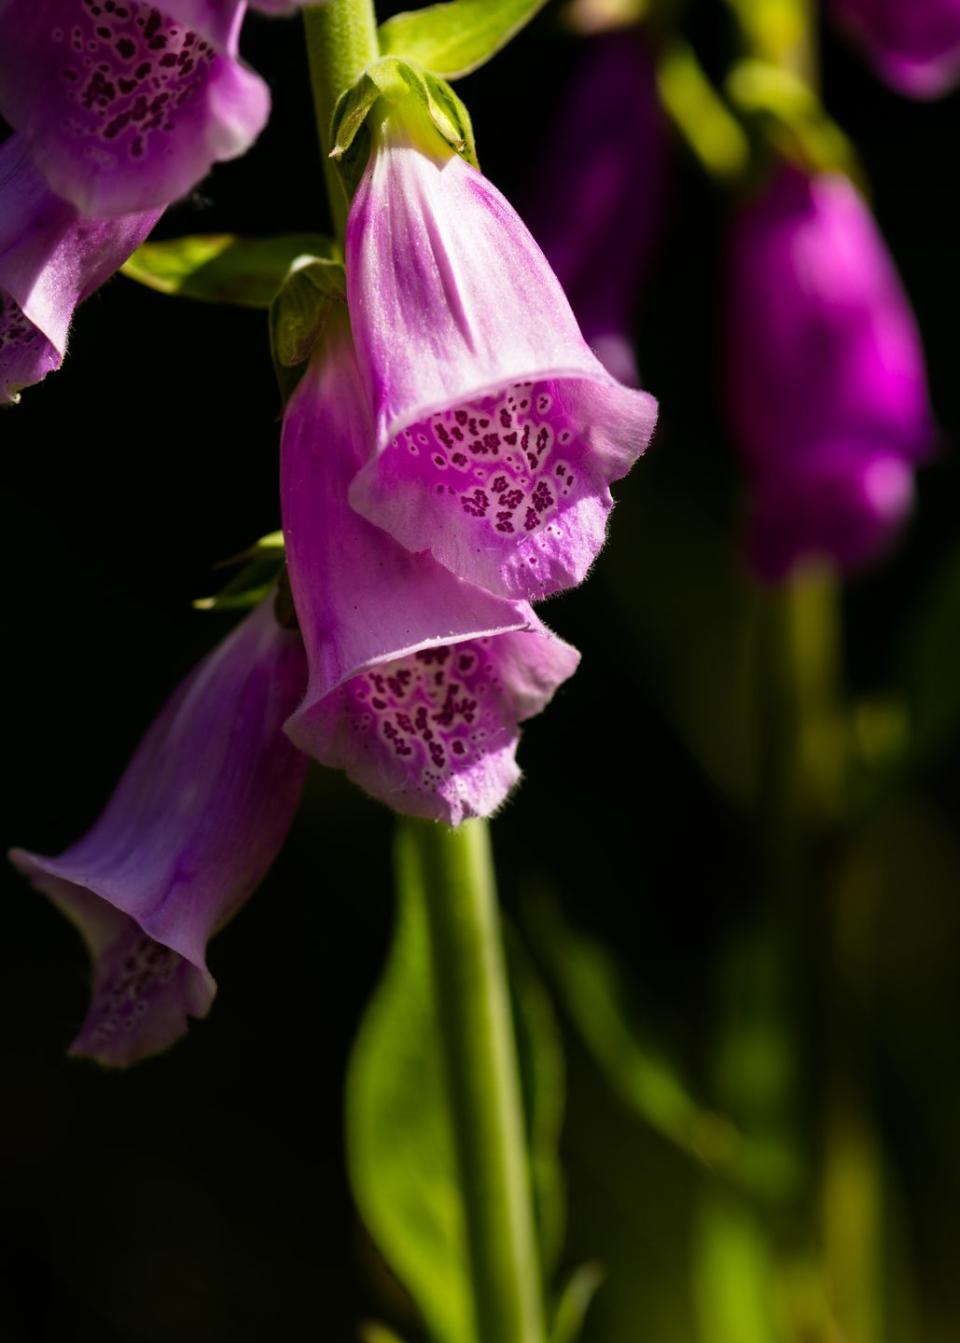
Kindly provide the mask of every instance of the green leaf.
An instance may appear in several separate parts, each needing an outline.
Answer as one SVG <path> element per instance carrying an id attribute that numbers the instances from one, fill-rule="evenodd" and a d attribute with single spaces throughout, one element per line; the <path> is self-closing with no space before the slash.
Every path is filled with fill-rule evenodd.
<path id="1" fill-rule="evenodd" d="M 237 574 L 215 595 L 195 600 L 192 605 L 197 609 L 215 610 L 248 609 L 258 604 L 276 584 L 284 565 L 284 545 L 282 532 L 274 532 L 262 538 L 246 551 L 220 564 L 220 568 L 242 566 Z"/>
<path id="2" fill-rule="evenodd" d="M 159 292 L 186 298 L 258 308 L 268 308 L 294 261 L 301 255 L 332 257 L 335 251 L 333 243 L 319 234 L 296 234 L 265 238 L 243 238 L 232 235 L 197 235 L 143 244 L 122 267 L 123 274 Z"/>
<path id="3" fill-rule="evenodd" d="M 270 330 L 271 348 L 276 364 L 285 369 L 295 368 L 308 359 L 333 308 L 345 302 L 345 278 L 342 263 L 338 260 L 321 257 L 304 256 L 295 260 L 270 307 Z"/>
<path id="4" fill-rule="evenodd" d="M 453 0 L 413 11 L 401 13 L 386 21 L 380 28 L 380 45 L 383 52 L 404 58 L 448 79 L 459 78 L 472 72 L 487 62 L 517 34 L 545 4 L 547 0 Z"/>
<path id="5" fill-rule="evenodd" d="M 550 1332 L 550 1343 L 576 1343 L 582 1332 L 587 1312 L 605 1276 L 603 1269 L 598 1264 L 588 1263 L 578 1268 L 572 1275 L 561 1293 L 554 1314 Z"/>
<path id="6" fill-rule="evenodd" d="M 358 1034 L 347 1078 L 346 1115 L 349 1175 L 359 1211 L 385 1259 L 415 1301 L 435 1343 L 474 1343 L 464 1219 L 442 1072 L 442 1055 L 430 966 L 425 906 L 414 856 L 401 844 L 398 850 L 399 884 L 397 925 L 385 972 Z M 514 947 L 510 960 L 512 997 L 533 1182 L 545 1263 L 555 1254 L 562 1216 L 562 1195 L 557 1149 L 563 1094 L 563 1070 L 557 1029 L 544 991 Z"/>
<path id="7" fill-rule="evenodd" d="M 701 1106 L 693 1099 L 662 1050 L 631 1020 L 626 1008 L 627 992 L 616 966 L 606 951 L 598 944 L 573 931 L 553 901 L 543 897 L 528 904 L 527 911 L 537 945 L 545 957 L 561 991 L 563 1001 L 581 1035 L 615 1091 L 630 1108 L 675 1145 L 708 1166 L 728 1168 L 739 1146 L 740 1137 L 727 1119 Z"/>
<path id="8" fill-rule="evenodd" d="M 425 909 L 410 855 L 400 848 L 399 906 L 393 944 L 383 978 L 365 1016 L 355 1044 L 347 1078 L 346 1117 L 349 1174 L 359 1211 L 385 1259 L 415 1300 L 433 1336 L 442 1343 L 470 1343 L 471 1318 L 464 1224 L 441 1070 L 441 1045 L 435 1016 Z"/>

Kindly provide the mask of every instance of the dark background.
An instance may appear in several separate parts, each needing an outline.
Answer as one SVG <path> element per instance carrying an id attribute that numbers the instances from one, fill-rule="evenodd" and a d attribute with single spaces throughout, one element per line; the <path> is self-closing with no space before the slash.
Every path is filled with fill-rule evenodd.
<path id="1" fill-rule="evenodd" d="M 349 1046 L 390 936 L 390 816 L 333 775 L 316 769 L 300 819 L 266 884 L 210 951 L 221 994 L 210 1017 L 170 1054 L 118 1075 L 63 1057 L 86 1004 L 87 965 L 78 938 L 62 918 L 9 871 L 4 874 L 2 1197 L 0 1336 L 8 1343 L 137 1343 L 351 1337 L 358 1319 L 384 1309 L 383 1275 L 352 1211 L 342 1163 L 341 1083 Z M 515 912 L 531 888 L 548 886 L 576 921 L 608 942 L 629 969 L 643 1011 L 705 1087 L 720 948 L 756 911 L 753 822 L 739 802 L 756 739 L 748 686 L 731 629 L 744 594 L 737 539 L 742 503 L 737 472 L 718 414 L 717 376 L 724 200 L 677 147 L 665 237 L 637 321 L 640 366 L 663 411 L 655 447 L 621 487 L 609 547 L 584 588 L 548 604 L 547 621 L 584 650 L 582 671 L 523 736 L 525 782 L 494 827 L 504 901 Z M 169 300 L 117 278 L 79 312 L 66 365 L 2 416 L 7 515 L 7 840 L 45 854 L 59 853 L 92 823 L 141 733 L 173 684 L 228 627 L 224 617 L 190 610 L 217 581 L 212 566 L 277 526 L 278 407 L 262 314 Z M 851 585 L 846 598 L 849 682 L 865 694 L 906 684 L 916 630 L 957 539 L 960 477 L 951 444 L 960 434 L 958 99 L 923 106 L 888 93 L 831 34 L 824 34 L 823 97 L 860 150 L 874 188 L 874 205 L 920 319 L 945 451 L 920 477 L 917 514 L 890 564 Z M 871 1045 L 869 1083 L 894 1170 L 928 1319 L 960 1325 L 955 1272 L 959 1124 L 956 974 L 960 924 L 952 750 L 941 745 L 925 768 L 870 820 L 888 841 L 880 990 L 888 1032 Z M 299 26 L 250 18 L 243 51 L 274 89 L 274 119 L 246 159 L 218 167 L 193 197 L 168 210 L 157 235 L 226 230 L 251 234 L 314 229 L 326 217 Z M 617 1175 L 596 1156 L 634 1143 L 637 1201 L 671 1198 L 687 1178 L 662 1141 L 630 1124 L 570 1032 L 570 1261 L 590 1255 L 663 1273 L 678 1295 L 685 1290 L 668 1242 L 649 1221 L 618 1222 Z M 474 117 L 483 169 L 521 208 L 577 51 L 551 6 L 507 51 L 459 87 Z M 731 41 L 722 5 L 703 2 L 692 13 L 699 50 L 720 71 Z M 634 1338 L 613 1279 L 590 1339 Z M 942 641 L 943 677 L 960 676 L 957 638 Z M 691 732 L 677 699 L 701 705 L 706 729 Z M 553 183 L 559 210 L 575 179 Z"/>

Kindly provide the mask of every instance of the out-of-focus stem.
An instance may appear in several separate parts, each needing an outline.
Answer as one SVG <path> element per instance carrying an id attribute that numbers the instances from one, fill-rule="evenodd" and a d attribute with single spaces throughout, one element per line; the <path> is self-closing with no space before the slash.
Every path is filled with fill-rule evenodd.
<path id="1" fill-rule="evenodd" d="M 328 196 L 336 230 L 341 239 L 344 233 L 348 204 L 341 180 L 329 156 L 331 118 L 340 95 L 355 82 L 363 71 L 379 54 L 376 18 L 373 0 L 329 0 L 328 4 L 308 6 L 303 11 L 312 91 Z"/>
<path id="2" fill-rule="evenodd" d="M 473 1292 L 477 1343 L 545 1343 L 530 1177 L 523 1126 L 519 1077 L 487 824 L 469 821 L 456 830 L 427 822 L 403 821 L 403 841 L 414 849 L 427 905 L 432 967 L 447 1090 L 465 1215 Z"/>

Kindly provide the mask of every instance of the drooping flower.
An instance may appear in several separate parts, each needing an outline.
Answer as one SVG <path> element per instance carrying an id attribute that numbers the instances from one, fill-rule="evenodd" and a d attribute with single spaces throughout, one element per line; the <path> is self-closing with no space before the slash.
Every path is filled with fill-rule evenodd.
<path id="1" fill-rule="evenodd" d="M 370 160 L 351 205 L 346 240 L 348 296 L 359 362 L 374 414 L 375 449 L 350 488 L 352 505 L 412 551 L 427 551 L 461 578 L 513 599 L 536 599 L 580 582 L 601 546 L 612 501 L 608 483 L 624 475 L 649 441 L 657 414 L 654 398 L 616 383 L 586 344 L 560 284 L 530 233 L 504 197 L 402 103 L 388 108 L 374 131 Z M 565 184 L 557 184 L 557 209 L 567 207 Z"/>
<path id="2" fill-rule="evenodd" d="M 730 257 L 727 342 L 727 391 L 730 420 L 751 476 L 754 502 L 752 549 L 759 571 L 777 580 L 805 557 L 823 557 L 848 570 L 877 558 L 893 538 L 911 503 L 913 466 L 927 454 L 934 437 L 921 342 L 910 306 L 872 215 L 854 186 L 840 175 L 811 176 L 783 165 L 764 193 L 742 210 L 735 224 Z"/>
<path id="3" fill-rule="evenodd" d="M 310 669 L 307 693 L 286 727 L 294 743 L 322 763 L 345 770 L 353 781 L 398 811 L 455 824 L 468 817 L 488 815 L 500 805 L 520 775 L 515 760 L 519 722 L 539 712 L 575 669 L 580 656 L 541 624 L 527 604 L 507 601 L 462 582 L 425 553 L 413 554 L 349 508 L 346 488 L 369 450 L 370 420 L 346 321 L 337 321 L 288 404 L 283 428 L 281 494 L 288 573 Z"/>
<path id="4" fill-rule="evenodd" d="M 667 133 L 656 91 L 653 65 L 647 45 L 638 29 L 622 29 L 580 42 L 582 62 L 551 132 L 551 147 L 530 195 L 526 218 L 573 307 L 585 338 L 611 374 L 626 385 L 639 386 L 633 338 L 639 292 L 660 233 L 667 172 Z M 563 205 L 558 209 L 555 184 L 565 182 Z"/>
<path id="5" fill-rule="evenodd" d="M 257 608 L 181 684 L 146 734 L 102 815 L 87 835 L 56 859 L 13 849 L 12 862 L 79 927 L 95 964 L 91 1008 L 70 1052 L 120 1066 L 165 1049 L 186 1030 L 188 1017 L 205 1017 L 217 989 L 205 961 L 207 939 L 239 909 L 260 882 L 283 842 L 299 800 L 308 764 L 282 733 L 282 724 L 301 696 L 306 674 L 300 637 L 278 626 L 270 599 Z"/>
<path id="6" fill-rule="evenodd" d="M 269 94 L 263 81 L 238 60 L 237 40 L 246 5 L 240 0 L 175 0 L 157 7 L 141 0 L 0 0 L 0 113 L 25 139 L 35 162 L 51 189 L 91 216 L 109 216 L 162 207 L 192 188 L 216 162 L 242 154 L 261 130 L 269 113 Z"/>
<path id="7" fill-rule="evenodd" d="M 902 94 L 923 99 L 939 97 L 951 90 L 960 79 L 960 0 L 832 0 L 838 19 L 850 32 L 882 79 Z"/>
<path id="8" fill-rule="evenodd" d="M 13 135 L 0 148 L 0 405 L 16 400 L 20 389 L 37 382 L 62 363 L 74 307 L 107 280 L 147 236 L 161 212 L 152 210 L 106 219 L 95 219 L 80 215 L 73 206 L 53 194 L 33 165 L 21 137 Z"/>

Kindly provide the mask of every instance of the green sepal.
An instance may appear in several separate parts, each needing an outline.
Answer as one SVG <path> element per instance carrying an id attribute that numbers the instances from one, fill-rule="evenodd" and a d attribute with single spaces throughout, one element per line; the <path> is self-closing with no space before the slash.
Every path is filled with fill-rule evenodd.
<path id="1" fill-rule="evenodd" d="M 726 90 L 731 101 L 743 115 L 758 123 L 766 138 L 782 153 L 798 162 L 807 171 L 844 173 L 862 186 L 866 180 L 852 143 L 840 128 L 828 115 L 815 91 L 802 78 L 788 70 L 759 59 L 744 59 L 735 64 L 727 77 Z"/>
<path id="2" fill-rule="evenodd" d="M 341 95 L 332 117 L 330 157 L 336 162 L 348 194 L 351 198 L 366 164 L 370 147 L 369 117 L 378 104 L 393 107 L 413 125 L 419 117 L 425 122 L 428 142 L 434 131 L 474 167 L 478 166 L 472 123 L 465 105 L 445 81 L 433 73 L 393 56 L 386 56 L 370 64 L 357 81 Z"/>
<path id="3" fill-rule="evenodd" d="M 258 308 L 268 308 L 295 259 L 304 254 L 327 257 L 334 255 L 334 244 L 322 235 L 305 233 L 262 238 L 245 238 L 227 234 L 194 235 L 168 240 L 147 242 L 135 251 L 121 269 L 126 276 L 158 292 L 197 300 Z"/>
<path id="4" fill-rule="evenodd" d="M 487 62 L 500 50 L 542 9 L 547 0 L 451 0 L 413 11 L 401 13 L 387 20 L 379 29 L 380 48 L 386 54 L 403 58 L 447 79 L 454 79 L 467 75 Z"/>
<path id="5" fill-rule="evenodd" d="M 307 361 L 333 309 L 347 300 L 343 264 L 337 259 L 314 256 L 301 256 L 291 266 L 270 308 L 270 331 L 271 349 L 277 369 L 293 369 Z"/>
<path id="6" fill-rule="evenodd" d="M 561 1291 L 554 1311 L 549 1333 L 549 1343 L 576 1343 L 582 1333 L 588 1309 L 603 1282 L 605 1275 L 603 1268 L 595 1263 L 586 1263 L 574 1271 Z"/>
<path id="7" fill-rule="evenodd" d="M 237 555 L 220 563 L 217 568 L 241 566 L 238 573 L 215 595 L 198 599 L 193 602 L 194 609 L 204 610 L 245 610 L 255 606 L 264 599 L 277 582 L 284 568 L 284 542 L 282 532 L 278 531 L 262 537 L 251 547 Z"/>

